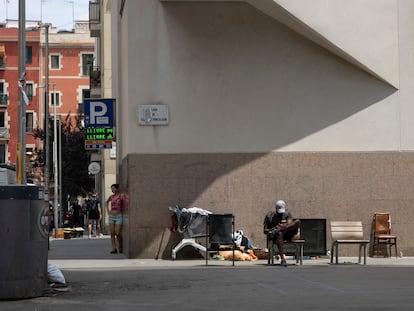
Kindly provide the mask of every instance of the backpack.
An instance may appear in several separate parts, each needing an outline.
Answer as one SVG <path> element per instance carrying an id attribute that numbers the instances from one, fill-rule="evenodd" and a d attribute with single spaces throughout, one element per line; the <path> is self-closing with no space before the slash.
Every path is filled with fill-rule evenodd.
<path id="1" fill-rule="evenodd" d="M 87 212 L 89 219 L 98 219 L 100 215 L 98 208 L 98 203 L 100 202 L 96 199 L 89 199 L 87 202 Z"/>
<path id="2" fill-rule="evenodd" d="M 91 199 L 89 200 L 88 201 L 88 207 L 89 211 L 93 213 L 97 213 L 98 211 L 98 200 L 96 199 Z"/>

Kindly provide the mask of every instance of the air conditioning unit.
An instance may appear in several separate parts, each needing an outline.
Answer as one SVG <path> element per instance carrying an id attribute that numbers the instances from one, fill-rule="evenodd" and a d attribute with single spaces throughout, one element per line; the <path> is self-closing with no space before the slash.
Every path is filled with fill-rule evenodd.
<path id="1" fill-rule="evenodd" d="M 0 138 L 7 139 L 9 138 L 9 129 L 5 127 L 0 127 Z"/>

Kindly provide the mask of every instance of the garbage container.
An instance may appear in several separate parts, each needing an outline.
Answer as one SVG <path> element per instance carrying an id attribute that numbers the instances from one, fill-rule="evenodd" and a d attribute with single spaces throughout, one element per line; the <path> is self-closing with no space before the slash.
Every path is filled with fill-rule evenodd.
<path id="1" fill-rule="evenodd" d="M 47 283 L 48 229 L 48 221 L 49 211 L 43 195 L 43 188 L 35 186 L 17 185 L 5 185 L 0 187 L 0 244 L 2 248 L 0 252 L 0 299 L 13 299 L 37 297 L 42 295 Z"/>

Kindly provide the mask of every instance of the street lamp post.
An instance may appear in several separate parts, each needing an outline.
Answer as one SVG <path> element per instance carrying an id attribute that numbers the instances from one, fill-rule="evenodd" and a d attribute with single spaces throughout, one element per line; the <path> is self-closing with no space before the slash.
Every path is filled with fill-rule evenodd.
<path id="1" fill-rule="evenodd" d="M 37 27 L 45 29 L 45 80 L 44 89 L 45 87 L 44 96 L 44 157 L 45 161 L 44 166 L 44 199 L 49 205 L 49 187 L 50 157 L 50 153 L 49 122 L 49 31 L 50 23 L 39 23 Z M 54 209 L 55 237 L 57 237 L 57 219 L 58 217 L 56 209 L 55 211 Z"/>
<path id="2" fill-rule="evenodd" d="M 74 16 L 74 1 L 72 0 L 66 0 L 68 1 L 64 1 L 70 3 L 72 6 L 72 21 L 73 31 L 75 27 Z"/>
<path id="3" fill-rule="evenodd" d="M 44 122 L 45 142 L 44 151 L 45 155 L 44 184 L 45 200 L 49 201 L 49 181 L 50 155 L 49 151 L 50 147 L 49 130 L 49 26 L 51 26 L 47 23 L 43 24 L 38 25 L 45 29 L 45 81 L 44 114 Z M 57 227 L 55 227 L 55 237 L 57 237 Z"/>
<path id="4" fill-rule="evenodd" d="M 57 147 L 57 121 L 56 100 L 56 83 L 53 83 L 53 96 L 54 100 L 53 105 L 53 112 L 54 116 L 53 123 L 54 132 L 53 149 L 53 157 L 54 177 L 54 208 L 55 216 L 58 214 L 58 186 L 59 181 L 58 178 Z M 56 228 L 57 228 L 58 219 L 55 218 L 54 222 L 55 224 L 55 228 Z M 55 229 L 55 233 L 57 232 L 56 230 L 58 229 Z"/>
<path id="5" fill-rule="evenodd" d="M 57 119 L 56 105 L 54 105 L 53 111 L 54 111 L 53 115 L 54 119 L 54 133 L 53 150 L 52 148 L 53 156 L 54 178 L 55 179 L 54 190 L 54 201 L 53 205 L 54 223 L 54 227 L 57 228 L 59 227 L 59 219 L 58 206 L 60 205 L 57 200 L 61 196 L 56 194 L 58 190 L 59 185 L 62 182 L 56 182 L 59 175 L 57 169 L 57 149 L 56 145 L 57 141 L 56 135 Z M 55 104 L 56 102 L 56 83 L 51 83 L 53 86 L 53 98 Z M 44 88 L 48 90 L 48 86 L 47 88 L 46 85 L 39 85 L 39 88 Z M 49 172 L 49 165 L 45 166 L 45 171 L 48 170 Z M 57 229 L 55 229 L 55 237 L 57 237 Z M 45 122 L 45 127 L 48 127 L 48 122 Z M 49 186 L 49 178 L 48 178 L 47 189 Z M 45 188 L 46 186 L 46 180 L 45 182 Z M 49 199 L 47 197 L 47 202 Z M 45 141 L 49 141 L 48 139 Z M 46 163 L 50 163 L 49 161 Z M 49 173 L 47 176 L 49 177 Z M 48 116 L 49 119 L 49 113 Z M 49 148 L 46 149 L 49 150 Z"/>
<path id="6" fill-rule="evenodd" d="M 44 199 L 49 205 L 49 188 L 50 156 L 50 152 L 49 121 L 49 31 L 50 23 L 39 23 L 37 28 L 45 28 L 45 80 L 44 89 L 45 87 L 44 96 L 44 127 L 44 157 L 45 161 L 44 166 Z M 54 209 L 54 217 L 55 233 L 55 237 L 57 237 L 57 222 L 58 216 L 57 211 L 55 206 Z"/>
<path id="7" fill-rule="evenodd" d="M 26 161 L 25 157 L 26 151 L 26 139 L 25 135 L 26 131 L 26 110 L 25 103 L 23 99 L 23 95 L 25 84 L 25 67 L 26 55 L 25 46 L 26 42 L 25 37 L 25 0 L 19 0 L 19 21 L 18 44 L 19 55 L 18 60 L 18 75 L 19 79 L 18 84 L 19 84 L 18 99 L 18 129 L 17 156 L 17 174 L 16 178 L 18 184 L 26 184 L 26 170 L 25 172 Z"/>

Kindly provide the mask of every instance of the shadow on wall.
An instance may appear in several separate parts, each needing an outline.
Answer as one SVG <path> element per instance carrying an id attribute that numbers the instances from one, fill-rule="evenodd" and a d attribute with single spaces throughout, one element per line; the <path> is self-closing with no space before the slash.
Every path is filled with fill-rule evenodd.
<path id="1" fill-rule="evenodd" d="M 167 68 L 157 68 L 160 78 L 160 93 L 167 86 L 175 91 L 169 102 L 171 106 L 184 105 L 191 108 L 192 118 L 168 129 L 170 135 L 176 133 L 175 143 L 183 148 L 183 154 L 129 154 L 123 163 L 131 202 L 129 232 L 130 257 L 153 258 L 171 258 L 171 250 L 181 238 L 178 234 L 165 233 L 165 228 L 170 228 L 167 206 L 178 204 L 185 207 L 196 206 L 218 213 L 232 213 L 236 215 L 236 228 L 261 228 L 250 235 L 251 240 L 263 241 L 262 224 L 265 211 L 270 210 L 276 197 L 285 193 L 287 171 L 292 157 L 289 153 L 273 157 L 269 153 L 320 131 L 380 102 L 395 92 L 393 88 L 351 65 L 250 6 L 242 3 L 203 3 L 174 2 L 162 3 L 164 24 L 169 39 L 160 43 L 160 49 L 169 51 Z M 208 153 L 192 153 L 186 150 L 190 139 L 195 151 L 208 149 Z M 227 126 L 216 127 L 211 125 L 211 120 Z M 308 191 L 319 191 L 310 185 Z M 203 137 L 196 133 L 208 133 Z"/>
<path id="2" fill-rule="evenodd" d="M 269 151 L 284 147 L 346 119 L 364 109 L 380 102 L 395 92 L 393 88 L 310 41 L 263 13 L 244 3 L 179 3 L 163 3 L 164 21 L 169 40 L 165 40 L 159 48 L 169 51 L 167 69 L 154 68 L 162 76 L 160 86 L 167 85 L 174 90 L 174 96 L 167 97 L 171 107 L 191 107 L 192 118 L 170 130 L 177 131 L 178 141 L 191 141 L 194 150 L 206 150 L 205 146 L 211 146 L 210 152 L 237 152 L 241 148 L 248 152 Z M 323 141 L 327 149 L 337 149 L 338 142 Z M 203 139 L 195 139 L 190 135 L 203 132 L 208 133 Z M 360 128 L 365 129 L 364 123 Z"/>

